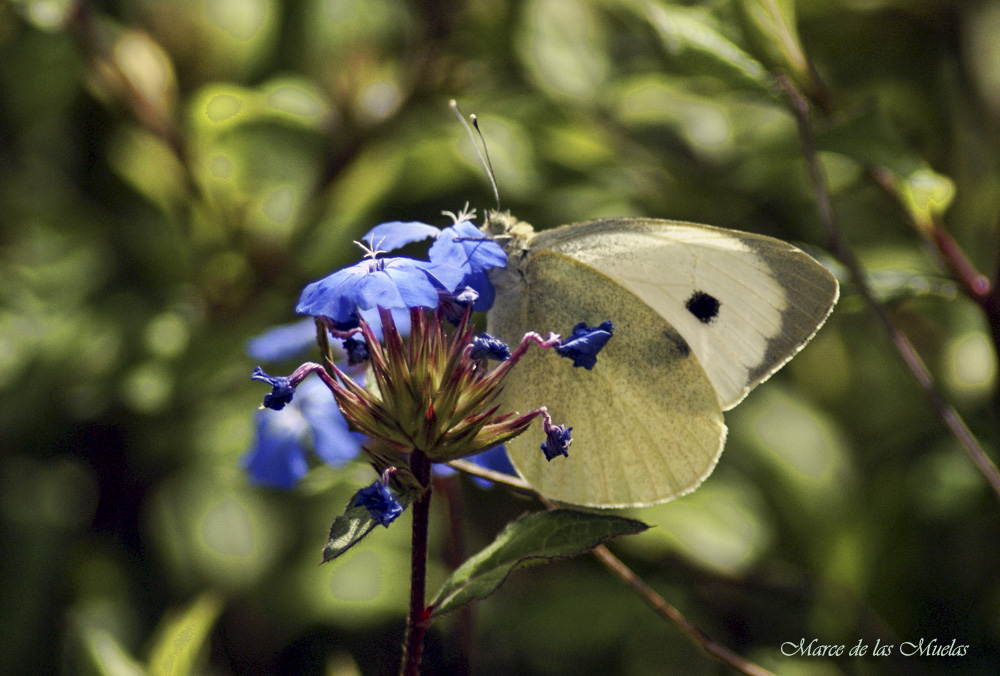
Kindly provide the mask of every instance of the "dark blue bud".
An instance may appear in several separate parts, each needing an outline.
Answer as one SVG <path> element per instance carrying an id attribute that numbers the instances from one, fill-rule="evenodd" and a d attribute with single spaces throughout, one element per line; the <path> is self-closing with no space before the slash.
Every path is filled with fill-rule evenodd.
<path id="1" fill-rule="evenodd" d="M 286 405 L 292 401 L 295 391 L 288 377 L 272 377 L 268 375 L 258 366 L 253 371 L 251 377 L 254 380 L 264 382 L 272 386 L 272 391 L 264 397 L 263 403 L 264 407 L 277 411 L 282 410 Z"/>
<path id="2" fill-rule="evenodd" d="M 582 322 L 575 326 L 570 337 L 554 349 L 561 356 L 572 359 L 574 367 L 583 367 L 590 371 L 596 363 L 596 357 L 599 352 L 613 335 L 613 325 L 611 321 L 606 321 L 595 328 L 589 328 Z"/>
<path id="3" fill-rule="evenodd" d="M 439 288 L 439 295 L 440 297 L 439 306 L 444 316 L 451 324 L 456 325 L 460 322 L 465 315 L 468 308 L 473 307 L 479 297 L 479 293 L 474 288 L 467 286 L 459 288 L 455 293 L 451 293 Z"/>
<path id="4" fill-rule="evenodd" d="M 492 359 L 496 361 L 505 361 L 511 358 L 511 352 L 508 346 L 498 339 L 488 334 L 484 333 L 477 336 L 473 339 L 470 355 L 473 359 L 481 360 L 484 359 Z"/>
<path id="5" fill-rule="evenodd" d="M 364 340 L 352 335 L 343 341 L 343 347 L 346 353 L 348 364 L 352 366 L 360 364 L 368 360 L 369 356 L 367 345 Z"/>
<path id="6" fill-rule="evenodd" d="M 386 486 L 377 480 L 371 485 L 358 491 L 356 495 L 354 505 L 365 507 L 373 518 L 386 528 L 403 512 L 403 508 L 393 496 Z"/>
<path id="7" fill-rule="evenodd" d="M 541 448 L 548 462 L 560 455 L 568 457 L 568 449 L 572 442 L 570 433 L 573 427 L 567 427 L 563 425 L 557 425 L 545 424 L 544 427 L 546 434 L 546 441 L 541 444 Z"/>

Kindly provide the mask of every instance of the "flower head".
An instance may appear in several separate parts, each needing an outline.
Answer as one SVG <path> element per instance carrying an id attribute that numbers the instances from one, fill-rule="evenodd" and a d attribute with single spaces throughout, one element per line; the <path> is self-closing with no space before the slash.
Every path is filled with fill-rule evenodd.
<path id="1" fill-rule="evenodd" d="M 450 336 L 445 333 L 439 312 L 431 313 L 413 310 L 411 314 L 411 335 L 407 344 L 395 331 L 391 315 L 384 310 L 381 317 L 385 335 L 385 345 L 379 343 L 365 321 L 362 328 L 370 354 L 370 361 L 377 388 L 377 395 L 340 377 L 342 385 L 333 388 L 340 406 L 352 427 L 405 453 L 418 449 L 434 462 L 443 462 L 479 453 L 502 443 L 524 431 L 540 410 L 516 417 L 512 413 L 500 414 L 494 401 L 511 362 L 505 362 L 494 369 L 487 369 L 471 356 L 472 331 L 467 320 Z"/>
<path id="2" fill-rule="evenodd" d="M 469 219 L 475 217 L 475 212 L 463 211 L 458 214 L 447 212 L 455 221 L 454 225 L 441 229 L 419 222 L 391 222 L 378 225 L 366 234 L 364 240 L 373 242 L 385 251 L 392 251 L 407 244 L 430 238 L 435 240 L 428 251 L 430 263 L 450 270 L 457 269 L 463 273 L 456 286 L 446 289 L 451 292 L 465 288 L 472 288 L 478 294 L 473 301 L 473 310 L 479 312 L 488 310 L 493 304 L 495 293 L 486 273 L 490 268 L 506 266 L 507 258 L 503 248 L 479 230 Z"/>
<path id="3" fill-rule="evenodd" d="M 500 340 L 486 333 L 476 336 L 473 340 L 470 355 L 473 359 L 492 359 L 496 361 L 505 361 L 511 358 L 511 352 L 508 346 Z"/>

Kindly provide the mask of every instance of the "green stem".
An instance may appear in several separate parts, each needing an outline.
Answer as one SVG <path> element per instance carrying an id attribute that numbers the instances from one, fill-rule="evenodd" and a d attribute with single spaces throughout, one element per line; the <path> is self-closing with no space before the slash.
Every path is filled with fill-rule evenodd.
<path id="1" fill-rule="evenodd" d="M 418 676 L 424 635 L 429 625 L 429 618 L 425 603 L 429 512 L 432 491 L 430 485 L 431 462 L 420 450 L 414 449 L 410 456 L 410 468 L 414 475 L 425 489 L 423 493 L 412 505 L 411 576 L 410 602 L 402 664 L 400 672 L 401 676 Z"/>

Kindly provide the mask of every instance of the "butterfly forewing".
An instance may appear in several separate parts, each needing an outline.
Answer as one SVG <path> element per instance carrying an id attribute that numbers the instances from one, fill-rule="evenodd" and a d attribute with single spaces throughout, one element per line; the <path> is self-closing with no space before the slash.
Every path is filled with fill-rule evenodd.
<path id="1" fill-rule="evenodd" d="M 587 222 L 542 233 L 532 240 L 533 249 L 561 252 L 601 272 L 636 295 L 680 332 L 700 361 L 718 395 L 723 411 L 733 407 L 754 387 L 780 368 L 811 338 L 826 319 L 838 296 L 837 282 L 829 272 L 809 256 L 785 242 L 768 237 L 681 222 L 624 218 Z"/>

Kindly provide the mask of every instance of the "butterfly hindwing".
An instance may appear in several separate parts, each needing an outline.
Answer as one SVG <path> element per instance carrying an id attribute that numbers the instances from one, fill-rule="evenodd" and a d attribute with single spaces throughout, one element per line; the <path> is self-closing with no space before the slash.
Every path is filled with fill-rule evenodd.
<path id="1" fill-rule="evenodd" d="M 721 452 L 726 432 L 719 403 L 708 378 L 682 336 L 663 318 L 625 287 L 611 282 L 604 274 L 563 254 L 543 249 L 529 252 L 518 271 L 512 271 L 498 285 L 497 301 L 490 315 L 490 331 L 513 344 L 528 330 L 566 334 L 581 320 L 593 327 L 610 318 L 615 324 L 614 334 L 591 371 L 575 367 L 549 350 L 532 349 L 508 375 L 502 397 L 504 409 L 525 411 L 546 405 L 555 422 L 574 427 L 570 456 L 546 461 L 539 447 L 545 437 L 535 427 L 508 443 L 508 451 L 519 472 L 541 492 L 557 500 L 593 506 L 628 506 L 661 502 L 694 489 L 712 470 Z"/>

